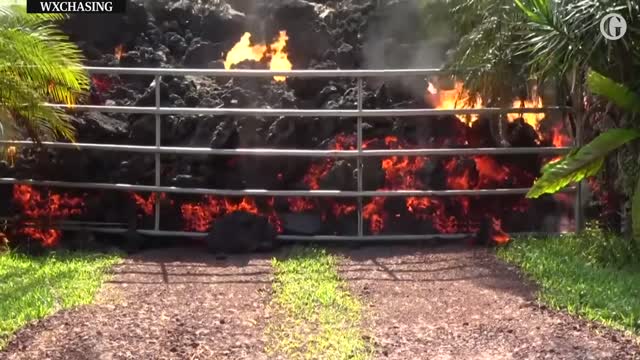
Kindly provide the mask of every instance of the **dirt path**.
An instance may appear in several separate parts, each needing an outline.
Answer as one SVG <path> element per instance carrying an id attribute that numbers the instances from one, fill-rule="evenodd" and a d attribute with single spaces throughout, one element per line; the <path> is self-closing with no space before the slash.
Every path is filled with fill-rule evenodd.
<path id="1" fill-rule="evenodd" d="M 59 313 L 22 330 L 11 343 L 4 353 L 0 353 L 0 359 L 102 360 L 111 359 L 266 359 L 263 342 L 265 305 L 269 298 L 271 275 L 270 257 L 236 257 L 227 261 L 216 261 L 212 256 L 189 250 L 171 250 L 148 252 L 131 258 L 114 269 L 115 276 L 100 292 L 97 304 Z"/>
<path id="2" fill-rule="evenodd" d="M 640 350 L 630 339 L 617 333 L 537 306 L 533 300 L 533 287 L 525 285 L 516 273 L 485 250 L 446 248 L 421 250 L 397 247 L 370 247 L 344 253 L 351 258 L 340 267 L 343 277 L 349 280 L 353 291 L 369 306 L 369 324 L 373 332 L 379 359 L 614 359 L 640 359 Z"/>
<path id="3" fill-rule="evenodd" d="M 533 289 L 518 278 L 516 272 L 501 263 L 486 250 L 451 248 L 368 247 L 362 249 L 337 252 L 348 257 L 340 266 L 341 273 L 349 282 L 352 291 L 362 299 L 366 306 L 367 330 L 375 341 L 377 359 L 635 359 L 640 359 L 640 350 L 628 337 L 537 306 L 533 300 Z M 265 359 L 264 329 L 269 321 L 265 306 L 269 300 L 272 277 L 269 256 L 237 257 L 222 262 L 196 250 L 168 250 L 147 252 L 128 259 L 114 269 L 115 277 L 100 292 L 97 304 L 59 313 L 23 329 L 0 355 L 0 359 L 102 360 L 111 359 Z"/>

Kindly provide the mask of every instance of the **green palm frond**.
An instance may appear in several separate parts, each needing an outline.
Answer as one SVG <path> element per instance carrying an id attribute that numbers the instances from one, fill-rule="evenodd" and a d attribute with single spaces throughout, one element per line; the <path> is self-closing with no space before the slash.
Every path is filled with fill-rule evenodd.
<path id="1" fill-rule="evenodd" d="M 527 55 L 534 74 L 541 79 L 552 77 L 563 77 L 572 70 L 589 67 L 615 78 L 624 78 L 630 67 L 628 54 L 637 49 L 640 26 L 638 15 L 640 8 L 639 3 L 626 0 L 613 0 L 609 1 L 593 0 L 514 0 L 517 6 L 526 17 L 525 32 L 521 33 L 523 39 L 517 44 L 519 53 Z M 600 21 L 608 14 L 614 12 L 620 14 L 627 19 L 629 36 L 619 41 L 607 41 L 600 31 Z"/>
<path id="2" fill-rule="evenodd" d="M 588 177 L 594 176 L 599 171 L 603 164 L 605 157 L 615 150 L 633 140 L 640 138 L 640 131 L 629 129 L 611 129 L 597 137 L 588 144 L 573 152 L 554 163 L 547 164 L 543 169 L 543 174 L 534 184 L 526 196 L 529 198 L 536 198 L 542 195 L 547 194 L 554 193 L 564 188 L 568 185 L 582 180 Z"/>
<path id="3" fill-rule="evenodd" d="M 640 113 L 640 95 L 634 92 L 624 85 L 613 80 L 595 71 L 590 71 L 587 78 L 587 83 L 591 91 L 596 94 L 604 97 L 626 111 L 636 113 Z"/>
<path id="4" fill-rule="evenodd" d="M 89 77 L 81 67 L 83 59 L 81 51 L 56 27 L 54 22 L 63 19 L 63 14 L 27 14 L 24 7 L 0 5 L 0 107 L 6 109 L 10 121 L 27 130 L 30 137 L 37 141 L 44 136 L 61 137 L 73 140 L 73 130 L 64 111 L 44 105 L 48 102 L 61 103 L 73 105 L 90 87 Z"/>

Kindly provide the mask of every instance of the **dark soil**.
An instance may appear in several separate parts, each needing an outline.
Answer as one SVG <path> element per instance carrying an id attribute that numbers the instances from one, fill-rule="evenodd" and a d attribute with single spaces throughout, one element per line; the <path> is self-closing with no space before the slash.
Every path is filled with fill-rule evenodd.
<path id="1" fill-rule="evenodd" d="M 387 246 L 338 251 L 348 258 L 341 264 L 341 273 L 366 306 L 365 332 L 375 341 L 377 359 L 640 359 L 640 349 L 631 337 L 540 306 L 534 300 L 535 288 L 520 278 L 515 270 L 501 263 L 485 249 L 391 247 Z M 269 319 L 267 306 L 272 279 L 269 258 L 274 255 L 254 256 L 234 256 L 226 260 L 216 260 L 213 256 L 192 250 L 150 251 L 130 258 L 114 269 L 115 277 L 100 291 L 97 304 L 59 313 L 22 329 L 0 355 L 0 359 L 257 359 L 267 359 L 263 334 Z"/>
<path id="2" fill-rule="evenodd" d="M 515 270 L 497 260 L 493 254 L 484 249 L 441 248 L 424 250 L 399 247 L 369 247 L 347 252 L 348 259 L 341 267 L 343 277 L 349 280 L 352 290 L 362 298 L 368 307 L 368 326 L 376 343 L 376 358 L 387 359 L 640 359 L 640 349 L 630 337 L 546 308 L 537 304 L 534 299 L 535 288 L 520 278 Z"/>
<path id="3" fill-rule="evenodd" d="M 59 313 L 23 329 L 0 355 L 0 359 L 26 359 L 30 360 L 57 359 L 73 360 L 78 359 L 96 360 L 101 359 L 265 359 L 263 339 L 263 327 L 266 323 L 264 310 L 269 297 L 271 279 L 269 257 L 234 256 L 228 260 L 215 260 L 214 256 L 190 250 L 170 250 L 147 252 L 130 258 L 114 269 L 115 275 L 99 294 L 97 304 Z"/>

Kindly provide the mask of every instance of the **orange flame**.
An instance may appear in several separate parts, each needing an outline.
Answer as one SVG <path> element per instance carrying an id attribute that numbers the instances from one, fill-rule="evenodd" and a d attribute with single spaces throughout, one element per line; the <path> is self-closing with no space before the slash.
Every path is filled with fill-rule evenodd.
<path id="1" fill-rule="evenodd" d="M 510 122 L 512 122 L 519 118 L 521 118 L 528 124 L 532 126 L 535 130 L 539 129 L 540 122 L 545 118 L 545 113 L 510 113 L 506 115 Z M 513 100 L 513 107 L 516 108 L 522 107 L 523 108 L 542 108 L 543 104 L 542 100 L 534 91 L 531 99 L 525 100 Z"/>
<path id="2" fill-rule="evenodd" d="M 125 52 L 124 45 L 121 44 L 117 46 L 116 47 L 114 50 L 114 55 L 117 60 L 120 60 L 124 53 Z"/>
<path id="3" fill-rule="evenodd" d="M 279 31 L 279 38 L 275 42 L 270 45 L 271 52 L 270 67 L 271 70 L 292 70 L 292 65 L 288 58 L 287 54 L 284 50 L 289 39 L 287 35 L 286 31 Z M 286 77 L 281 76 L 279 77 L 277 76 L 273 79 L 280 82 L 285 81 Z"/>
<path id="4" fill-rule="evenodd" d="M 464 89 L 464 84 L 456 80 L 454 89 L 448 90 L 437 89 L 433 83 L 429 82 L 425 94 L 425 101 L 431 104 L 437 109 L 471 109 L 483 107 L 483 101 L 480 97 L 474 102 L 470 101 L 470 96 L 467 90 Z M 545 116 L 543 113 L 511 113 L 506 116 L 511 123 L 519 118 L 523 118 L 525 122 L 532 126 L 534 129 L 538 130 L 539 124 Z M 529 108 L 542 108 L 543 104 L 542 99 L 538 96 L 535 87 L 531 99 L 523 100 L 517 99 L 513 100 L 513 107 L 518 108 L 522 107 Z M 458 118 L 469 126 L 478 119 L 478 115 L 457 115 Z"/>
<path id="5" fill-rule="evenodd" d="M 563 124 L 558 124 L 552 128 L 552 138 L 551 140 L 554 147 L 561 147 L 570 146 L 572 142 L 571 138 L 563 132 L 562 125 Z"/>
<path id="6" fill-rule="evenodd" d="M 15 146 L 9 146 L 6 151 L 6 154 L 9 161 L 10 166 L 13 167 L 15 166 L 15 162 L 17 153 L 17 150 Z"/>
<path id="7" fill-rule="evenodd" d="M 430 82 L 428 83 L 428 87 L 425 93 L 425 101 L 433 105 L 437 109 L 462 109 L 483 108 L 483 101 L 479 98 L 474 102 L 470 102 L 470 94 L 465 90 L 462 82 L 456 81 L 454 89 L 450 90 L 439 90 Z M 478 115 L 456 115 L 459 119 L 468 125 L 470 125 L 478 119 Z"/>
<path id="8" fill-rule="evenodd" d="M 224 64 L 226 69 L 230 69 L 234 65 L 246 60 L 261 61 L 264 59 L 269 59 L 269 68 L 274 71 L 283 70 L 292 70 L 292 65 L 287 54 L 284 50 L 289 38 L 286 31 L 279 31 L 279 37 L 270 45 L 261 44 L 251 45 L 251 33 L 246 32 L 227 54 Z M 273 79 L 279 82 L 285 81 L 286 77 L 276 76 Z"/>
<path id="9" fill-rule="evenodd" d="M 260 61 L 264 56 L 268 47 L 262 44 L 251 45 L 251 34 L 247 31 L 227 54 L 224 64 L 226 69 L 230 69 L 232 65 L 234 65 L 246 60 Z"/>

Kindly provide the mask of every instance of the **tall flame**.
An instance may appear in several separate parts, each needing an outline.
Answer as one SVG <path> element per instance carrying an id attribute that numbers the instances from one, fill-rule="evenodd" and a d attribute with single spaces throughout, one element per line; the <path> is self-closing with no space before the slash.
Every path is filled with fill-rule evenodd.
<path id="1" fill-rule="evenodd" d="M 247 31 L 227 54 L 224 64 L 226 69 L 230 69 L 232 65 L 234 65 L 246 60 L 260 61 L 264 56 L 264 55 L 267 50 L 267 46 L 263 44 L 251 45 L 251 34 Z"/>
<path id="2" fill-rule="evenodd" d="M 270 45 L 271 52 L 270 69 L 273 70 L 292 70 L 292 65 L 288 58 L 287 54 L 284 50 L 289 39 L 287 35 L 286 31 L 279 31 L 279 38 L 275 42 Z M 279 77 L 277 76 L 273 79 L 280 82 L 285 81 L 286 77 L 281 76 Z"/>
<path id="3" fill-rule="evenodd" d="M 511 113 L 506 115 L 510 122 L 512 122 L 519 118 L 523 118 L 524 121 L 530 125 L 535 129 L 538 130 L 540 122 L 545 118 L 545 113 Z M 513 108 L 542 108 L 543 104 L 542 99 L 538 96 L 535 90 L 532 95 L 531 99 L 519 100 L 517 99 L 513 101 Z"/>
<path id="4" fill-rule="evenodd" d="M 289 39 L 286 31 L 280 31 L 278 38 L 271 45 L 261 44 L 251 45 L 251 33 L 246 32 L 227 54 L 224 64 L 226 69 L 230 69 L 234 65 L 246 60 L 258 61 L 268 60 L 270 70 L 278 71 L 279 70 L 292 70 L 292 65 L 288 58 L 288 54 L 284 50 Z M 274 80 L 281 82 L 287 77 L 279 76 L 275 76 Z"/>
<path id="5" fill-rule="evenodd" d="M 430 103 L 437 109 L 462 109 L 483 108 L 483 101 L 479 98 L 475 100 L 475 102 L 470 101 L 470 94 L 465 90 L 462 82 L 457 81 L 455 84 L 454 89 L 450 90 L 437 89 L 430 81 L 425 94 L 425 98 L 426 102 Z M 478 115 L 457 115 L 457 117 L 468 125 L 470 125 L 478 119 Z"/>

